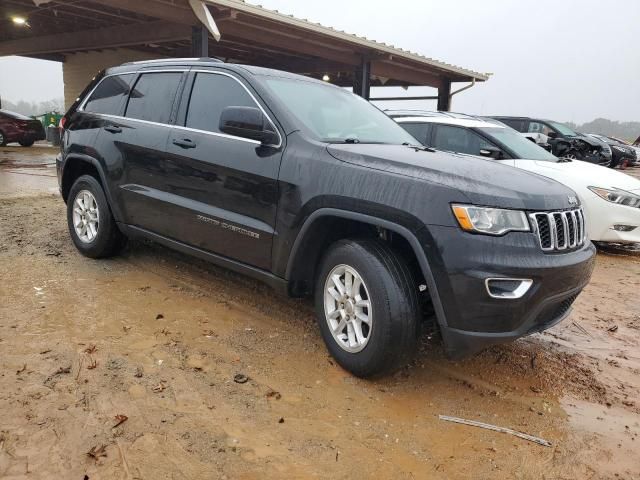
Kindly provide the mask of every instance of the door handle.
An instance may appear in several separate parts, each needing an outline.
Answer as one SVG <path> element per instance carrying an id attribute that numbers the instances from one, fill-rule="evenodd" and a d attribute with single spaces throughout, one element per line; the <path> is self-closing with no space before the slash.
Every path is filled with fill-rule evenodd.
<path id="1" fill-rule="evenodd" d="M 122 128 L 116 125 L 108 125 L 102 128 L 111 133 L 120 133 L 122 132 Z"/>
<path id="2" fill-rule="evenodd" d="M 183 139 L 173 139 L 173 144 L 178 146 L 182 148 L 194 148 L 196 147 L 196 143 L 192 140 L 187 138 Z"/>

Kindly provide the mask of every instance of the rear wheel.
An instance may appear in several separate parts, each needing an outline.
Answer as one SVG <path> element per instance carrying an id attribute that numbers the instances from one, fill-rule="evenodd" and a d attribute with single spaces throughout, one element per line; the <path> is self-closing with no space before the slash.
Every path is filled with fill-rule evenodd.
<path id="1" fill-rule="evenodd" d="M 4 132 L 3 133 L 0 129 L 0 146 L 5 146 L 7 142 L 6 143 L 6 138 Z"/>
<path id="2" fill-rule="evenodd" d="M 19 141 L 19 144 L 23 147 L 30 147 L 34 144 L 34 140 L 27 140 L 25 141 Z"/>
<path id="3" fill-rule="evenodd" d="M 420 310 L 416 285 L 405 262 L 384 243 L 374 240 L 340 240 L 331 246 L 321 263 L 315 289 L 316 310 L 318 323 L 324 340 L 330 353 L 342 367 L 359 377 L 368 377 L 388 372 L 396 369 L 411 358 L 417 343 Z"/>
<path id="4" fill-rule="evenodd" d="M 67 216 L 69 232 L 76 247 L 83 255 L 93 258 L 102 258 L 112 256 L 126 244 L 126 238 L 119 230 L 114 220 L 101 185 L 93 176 L 83 175 L 77 179 L 71 187 L 67 203 Z"/>

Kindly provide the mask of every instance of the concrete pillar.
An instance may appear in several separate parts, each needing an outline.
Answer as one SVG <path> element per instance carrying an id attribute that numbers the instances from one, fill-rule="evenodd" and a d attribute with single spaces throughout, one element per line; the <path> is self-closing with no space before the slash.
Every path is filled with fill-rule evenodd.
<path id="1" fill-rule="evenodd" d="M 192 26 L 191 53 L 192 57 L 198 58 L 207 57 L 209 56 L 208 49 L 208 32 L 206 28 L 202 25 Z"/>
<path id="2" fill-rule="evenodd" d="M 451 82 L 447 80 L 443 80 L 442 86 L 438 88 L 438 92 L 437 111 L 450 111 L 451 105 Z"/>

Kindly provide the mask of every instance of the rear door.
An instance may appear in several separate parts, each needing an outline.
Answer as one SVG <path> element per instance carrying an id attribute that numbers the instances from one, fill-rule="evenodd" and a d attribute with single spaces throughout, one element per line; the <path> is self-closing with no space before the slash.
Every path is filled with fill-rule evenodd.
<path id="1" fill-rule="evenodd" d="M 429 146 L 431 142 L 431 138 L 432 124 L 423 122 L 399 122 L 400 125 L 410 134 L 419 141 L 422 145 Z"/>
<path id="2" fill-rule="evenodd" d="M 225 107 L 238 106 L 259 108 L 268 116 L 264 107 L 257 99 L 249 84 L 234 73 L 218 70 L 199 70 L 191 73 L 183 93 L 178 124 L 172 129 L 168 145 L 166 191 L 170 194 L 164 214 L 171 231 L 168 235 L 196 247 L 267 270 L 271 268 L 271 249 L 275 223 L 277 202 L 277 182 L 282 154 L 282 133 L 277 145 L 262 146 L 259 142 L 221 133 L 219 129 L 220 114 Z"/>
<path id="3" fill-rule="evenodd" d="M 186 76 L 186 72 L 178 70 L 149 70 L 139 73 L 133 82 L 121 114 L 116 116 L 107 116 L 104 120 L 98 143 L 102 154 L 109 165 L 109 174 L 112 186 L 117 192 L 115 199 L 124 223 L 160 234 L 167 232 L 165 208 L 167 195 L 166 178 L 170 173 L 166 167 L 166 151 L 167 141 L 175 113 L 175 106 L 178 93 Z"/>

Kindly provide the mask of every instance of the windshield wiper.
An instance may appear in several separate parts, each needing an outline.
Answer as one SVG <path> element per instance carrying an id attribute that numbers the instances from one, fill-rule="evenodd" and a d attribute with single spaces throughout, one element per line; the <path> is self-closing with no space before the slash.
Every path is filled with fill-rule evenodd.
<path id="1" fill-rule="evenodd" d="M 416 145 L 408 143 L 410 142 L 405 142 L 401 144 L 410 148 L 416 149 L 414 150 L 416 151 L 420 151 L 435 152 L 437 151 L 433 148 L 421 145 Z"/>
<path id="2" fill-rule="evenodd" d="M 556 163 L 568 163 L 572 162 L 572 159 L 563 157 L 561 157 L 557 159 Z"/>

